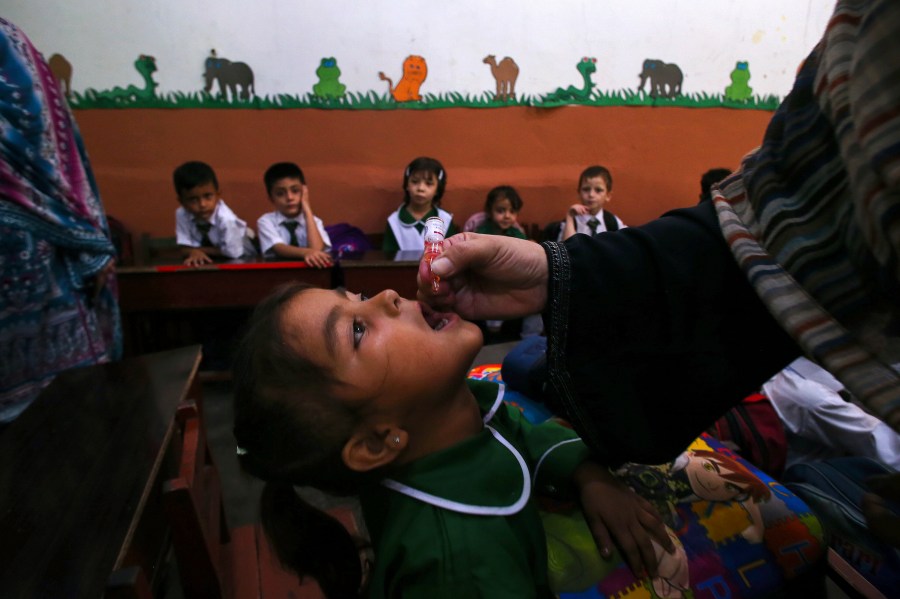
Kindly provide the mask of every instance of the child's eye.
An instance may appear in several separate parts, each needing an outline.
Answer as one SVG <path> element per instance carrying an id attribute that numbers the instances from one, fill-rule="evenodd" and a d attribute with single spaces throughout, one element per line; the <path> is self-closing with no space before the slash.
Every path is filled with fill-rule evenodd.
<path id="1" fill-rule="evenodd" d="M 358 348 L 360 344 L 362 338 L 367 330 L 365 325 L 358 319 L 354 319 L 352 324 L 353 332 L 353 341 L 354 349 Z"/>
<path id="2" fill-rule="evenodd" d="M 357 294 L 357 297 L 360 302 L 364 302 L 369 300 L 371 298 L 364 292 L 360 292 L 362 293 Z"/>

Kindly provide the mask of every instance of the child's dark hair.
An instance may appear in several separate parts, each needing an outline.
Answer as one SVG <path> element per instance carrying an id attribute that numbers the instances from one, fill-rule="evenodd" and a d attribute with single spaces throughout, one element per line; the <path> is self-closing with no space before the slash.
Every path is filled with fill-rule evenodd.
<path id="1" fill-rule="evenodd" d="M 511 207 L 514 212 L 520 212 L 523 206 L 523 201 L 512 186 L 503 185 L 495 187 L 488 192 L 484 207 L 484 211 L 489 219 L 493 206 L 498 200 L 507 199 L 510 201 Z"/>
<path id="2" fill-rule="evenodd" d="M 318 581 L 327 597 L 355 597 L 359 595 L 362 576 L 358 544 L 338 521 L 304 501 L 294 490 L 295 485 L 308 485 L 336 495 L 354 494 L 362 485 L 382 477 L 377 473 L 362 474 L 351 470 L 342 461 L 341 451 L 360 417 L 359 413 L 341 402 L 328 400 L 329 375 L 298 354 L 283 332 L 288 305 L 297 297 L 312 287 L 301 283 L 289 283 L 278 288 L 256 308 L 239 345 L 234 364 L 234 432 L 240 464 L 244 471 L 267 482 L 260 500 L 261 519 L 264 530 L 281 562 L 300 576 L 311 575 Z"/>
<path id="3" fill-rule="evenodd" d="M 278 181 L 285 178 L 298 178 L 302 184 L 306 184 L 305 178 L 302 170 L 297 164 L 290 162 L 280 162 L 272 165 L 267 169 L 264 175 L 264 181 L 266 188 L 267 194 L 271 195 L 271 191 L 274 184 Z"/>
<path id="4" fill-rule="evenodd" d="M 586 168 L 581 174 L 578 181 L 578 187 L 580 188 L 582 184 L 586 179 L 598 177 L 602 177 L 606 184 L 607 192 L 611 192 L 613 184 L 611 172 L 606 167 L 598 165 L 593 165 Z"/>
<path id="5" fill-rule="evenodd" d="M 438 207 L 446 187 L 447 175 L 442 165 L 438 160 L 428 157 L 418 157 L 411 162 L 406 168 L 404 172 L 403 184 L 404 196 L 404 206 L 410 202 L 410 198 L 407 186 L 410 178 L 414 173 L 421 172 L 427 172 L 433 175 L 437 180 L 437 187 L 435 195 L 432 201 L 434 207 Z"/>
<path id="6" fill-rule="evenodd" d="M 711 201 L 711 186 L 732 174 L 732 170 L 725 168 L 714 168 L 705 172 L 701 177 L 700 186 L 701 184 L 700 202 Z"/>
<path id="7" fill-rule="evenodd" d="M 216 190 L 218 190 L 218 181 L 214 171 L 208 164 L 198 161 L 190 161 L 182 164 L 175 169 L 173 173 L 173 181 L 176 192 L 180 197 L 182 192 L 207 183 L 212 183 Z"/>

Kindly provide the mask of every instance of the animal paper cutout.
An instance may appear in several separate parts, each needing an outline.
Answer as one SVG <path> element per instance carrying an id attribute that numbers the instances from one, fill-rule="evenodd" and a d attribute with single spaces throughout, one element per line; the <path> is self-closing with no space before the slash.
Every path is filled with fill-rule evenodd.
<path id="1" fill-rule="evenodd" d="M 596 70 L 596 65 L 597 59 L 593 57 L 583 57 L 576 67 L 583 79 L 583 87 L 581 88 L 570 86 L 564 89 L 560 88 L 553 92 L 544 96 L 544 102 L 558 102 L 568 100 L 576 100 L 585 101 L 589 99 L 594 86 L 591 76 Z"/>
<path id="2" fill-rule="evenodd" d="M 237 89 L 240 88 L 240 99 L 246 101 L 250 99 L 251 94 L 255 96 L 254 81 L 254 75 L 252 70 L 245 62 L 232 62 L 226 59 L 217 57 L 214 48 L 205 62 L 204 78 L 205 82 L 204 91 L 210 93 L 214 82 L 218 82 L 219 94 L 227 101 L 229 100 L 226 89 L 230 91 L 231 95 L 230 101 L 236 101 L 238 94 Z"/>
<path id="3" fill-rule="evenodd" d="M 640 81 L 637 92 L 643 92 L 645 84 L 649 78 L 650 84 L 650 97 L 674 98 L 681 93 L 683 78 L 683 73 L 677 65 L 654 59 L 648 59 L 644 61 L 642 71 L 639 75 Z"/>
<path id="4" fill-rule="evenodd" d="M 71 94 L 71 90 L 72 66 L 64 56 L 55 52 L 48 60 L 48 64 L 54 77 L 59 83 L 64 95 L 68 98 Z"/>
<path id="5" fill-rule="evenodd" d="M 145 55 L 140 55 L 133 65 L 144 81 L 144 87 L 141 88 L 134 85 L 130 85 L 124 88 L 117 86 L 109 90 L 95 92 L 96 97 L 103 100 L 122 101 L 147 100 L 156 98 L 156 89 L 158 85 L 153 78 L 153 73 L 157 71 L 155 59 L 153 56 Z"/>
<path id="6" fill-rule="evenodd" d="M 316 72 L 319 82 L 313 85 L 313 92 L 315 96 L 324 99 L 333 99 L 341 97 L 345 94 L 346 86 L 338 82 L 341 72 L 334 57 L 322 58 Z"/>
<path id="7" fill-rule="evenodd" d="M 503 58 L 498 65 L 495 55 L 488 55 L 483 59 L 483 63 L 488 64 L 496 83 L 496 91 L 494 97 L 494 101 L 501 101 L 505 102 L 516 97 L 515 92 L 515 84 L 519 74 L 519 68 L 515 61 L 509 57 Z"/>
<path id="8" fill-rule="evenodd" d="M 381 80 L 387 81 L 389 90 L 395 101 L 400 102 L 418 101 L 422 99 L 419 93 L 421 85 L 425 80 L 427 76 L 427 63 L 423 57 L 414 55 L 410 55 L 403 61 L 403 75 L 395 88 L 391 79 L 385 76 L 384 72 L 379 72 L 378 75 Z"/>
<path id="9" fill-rule="evenodd" d="M 401 77 L 397 84 L 383 72 L 378 72 L 379 79 L 387 82 L 389 96 L 372 91 L 350 92 L 340 80 L 342 72 L 335 57 L 322 57 L 315 71 L 317 79 L 305 93 L 256 96 L 254 72 L 247 64 L 218 57 L 213 49 L 205 60 L 204 91 L 157 93 L 158 85 L 154 80 L 156 65 L 153 56 L 141 55 L 134 64 L 144 82 L 143 86 L 133 85 L 105 90 L 87 89 L 81 92 L 72 89 L 72 65 L 60 54 L 53 54 L 48 61 L 54 76 L 73 108 L 125 108 L 129 107 L 186 108 L 221 107 L 228 103 L 240 108 L 314 108 L 364 110 L 380 110 L 397 108 L 399 103 L 420 102 L 415 108 L 435 109 L 455 107 L 488 108 L 510 105 L 549 108 L 569 104 L 600 106 L 649 106 L 658 104 L 658 98 L 668 99 L 665 105 L 705 108 L 717 105 L 738 108 L 775 110 L 781 100 L 775 95 L 755 96 L 749 84 L 750 74 L 747 61 L 738 61 L 730 75 L 731 82 L 722 93 L 711 95 L 705 92 L 683 94 L 682 89 L 684 74 L 678 65 L 655 59 L 643 60 L 637 90 L 600 90 L 593 80 L 597 67 L 597 58 L 584 56 L 575 65 L 581 77 L 581 84 L 555 88 L 552 92 L 534 96 L 517 89 L 520 67 L 512 57 L 506 56 L 500 60 L 493 54 L 486 55 L 481 62 L 489 67 L 495 84 L 494 91 L 471 95 L 450 89 L 422 94 L 422 86 L 428 77 L 428 67 L 425 57 L 410 54 L 403 60 Z"/>
<path id="10" fill-rule="evenodd" d="M 730 73 L 730 78 L 733 83 L 725 88 L 725 99 L 733 101 L 745 101 L 752 97 L 752 89 L 748 83 L 751 76 L 749 70 L 747 61 L 738 61 L 734 70 Z"/>

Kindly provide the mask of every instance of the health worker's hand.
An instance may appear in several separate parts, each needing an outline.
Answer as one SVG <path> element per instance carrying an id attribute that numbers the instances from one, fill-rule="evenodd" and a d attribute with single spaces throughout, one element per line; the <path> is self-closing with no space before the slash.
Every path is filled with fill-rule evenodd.
<path id="1" fill-rule="evenodd" d="M 430 266 L 423 260 L 419 266 L 417 299 L 439 311 L 452 311 L 467 319 L 511 319 L 542 312 L 547 301 L 548 265 L 544 250 L 538 243 L 505 236 L 485 235 L 466 232 L 455 235 L 443 241 L 443 251 Z M 432 287 L 433 274 L 441 277 L 437 291 Z"/>

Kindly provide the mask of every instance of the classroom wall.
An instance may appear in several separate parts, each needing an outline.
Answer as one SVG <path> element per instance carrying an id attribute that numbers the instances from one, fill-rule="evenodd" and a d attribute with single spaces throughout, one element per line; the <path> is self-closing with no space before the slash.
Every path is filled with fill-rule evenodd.
<path id="1" fill-rule="evenodd" d="M 124 222 L 134 234 L 172 235 L 176 204 L 170 179 L 173 167 L 186 160 L 206 160 L 218 171 L 225 200 L 250 223 L 269 208 L 261 180 L 264 169 L 274 161 L 296 160 L 307 172 L 314 209 L 327 223 L 352 222 L 371 234 L 383 230 L 385 217 L 401 202 L 402 169 L 415 155 L 431 155 L 444 162 L 450 179 L 444 205 L 462 221 L 480 208 L 488 188 L 501 183 L 518 187 L 526 203 L 520 220 L 542 224 L 560 218 L 575 200 L 576 176 L 587 164 L 602 163 L 614 174 L 613 209 L 629 224 L 641 224 L 670 208 L 696 203 L 701 173 L 711 167 L 736 167 L 742 155 L 760 143 L 773 103 L 758 109 L 725 109 L 723 96 L 737 62 L 748 62 L 755 101 L 787 95 L 795 70 L 822 33 L 834 0 L 787 2 L 780 0 L 697 0 L 672 4 L 669 0 L 562 0 L 546 2 L 459 0 L 441 3 L 412 0 L 259 0 L 251 3 L 241 0 L 118 0 L 9 0 L 0 13 L 20 26 L 46 56 L 61 52 L 72 65 L 73 105 L 92 91 L 129 100 L 115 108 L 75 109 L 107 211 Z M 225 104 L 217 108 L 186 107 L 203 87 L 202 70 L 213 48 L 219 57 L 248 62 L 255 74 L 255 96 L 269 101 L 283 94 L 312 102 L 321 59 L 335 57 L 348 95 L 378 95 L 377 110 L 323 103 L 323 108 L 255 109 Z M 627 106 L 620 94 L 636 94 L 639 68 L 646 57 L 678 64 L 685 75 L 682 93 L 706 107 Z M 512 56 L 520 67 L 516 91 L 525 105 L 483 108 L 445 107 L 434 95 L 492 96 L 495 83 L 485 55 Z M 403 59 L 413 53 L 428 60 L 428 76 L 420 91 L 429 98 L 412 108 L 395 104 L 379 71 L 398 82 Z M 582 85 L 576 66 L 585 57 L 596 58 L 592 105 L 536 107 L 553 89 Z M 154 56 L 153 89 L 148 89 L 135 69 L 136 56 Z M 133 90 L 150 92 L 150 101 Z"/>
<path id="2" fill-rule="evenodd" d="M 575 190 L 579 172 L 591 162 L 609 166 L 615 179 L 611 208 L 628 224 L 641 224 L 667 210 L 697 203 L 700 175 L 711 166 L 737 167 L 742 156 L 759 143 L 772 113 L 759 110 L 566 106 L 553 110 L 518 107 L 498 109 L 450 109 L 419 111 L 215 110 L 80 110 L 76 112 L 107 211 L 124 222 L 133 234 L 171 235 L 174 231 L 174 211 L 177 206 L 170 171 L 183 160 L 207 160 L 217 171 L 225 200 L 248 223 L 270 209 L 262 181 L 263 170 L 275 161 L 290 160 L 300 163 L 306 174 L 314 210 L 327 224 L 347 221 L 370 233 L 383 231 L 385 216 L 401 202 L 403 167 L 417 155 L 432 155 L 444 163 L 449 177 L 444 206 L 462 220 L 481 208 L 488 189 L 501 183 L 517 186 L 525 202 L 520 221 L 543 223 L 563 217 L 567 207 L 578 199 Z"/>
<path id="3" fill-rule="evenodd" d="M 312 93 L 321 58 L 334 57 L 349 93 L 386 92 L 388 85 L 377 76 L 380 71 L 397 83 L 404 58 L 411 54 L 426 58 L 429 70 L 422 93 L 480 94 L 494 89 L 494 79 L 483 59 L 488 55 L 512 57 L 521 68 L 516 88 L 520 94 L 538 95 L 582 82 L 575 66 L 582 57 L 596 57 L 595 83 L 603 91 L 636 89 L 643 60 L 649 58 L 677 64 L 684 73 L 683 93 L 722 93 L 738 60 L 748 62 L 754 94 L 783 96 L 789 88 L 796 68 L 820 37 L 835 0 L 693 0 L 684 3 L 667 0 L 456 0 L 445 2 L 414 0 L 71 0 L 3 0 L 0 16 L 17 24 L 48 57 L 55 52 L 64 55 L 73 67 L 72 84 L 75 91 L 142 85 L 133 63 L 140 54 L 155 57 L 158 93 L 200 91 L 205 60 L 215 48 L 217 56 L 247 63 L 255 72 L 257 96 Z"/>

